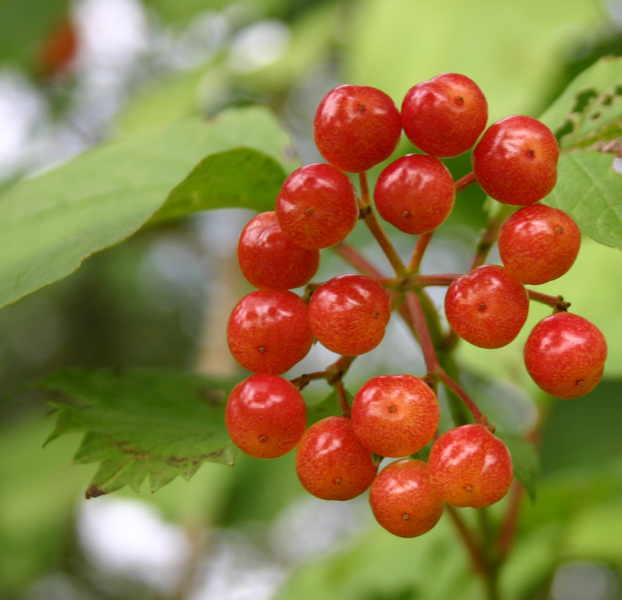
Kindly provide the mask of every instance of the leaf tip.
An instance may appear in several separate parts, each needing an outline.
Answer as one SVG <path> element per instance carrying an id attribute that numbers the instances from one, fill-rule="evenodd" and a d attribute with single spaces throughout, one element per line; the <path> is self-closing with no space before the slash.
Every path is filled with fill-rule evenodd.
<path id="1" fill-rule="evenodd" d="M 96 485 L 95 484 L 91 484 L 87 489 L 85 493 L 85 497 L 87 500 L 90 499 L 94 498 L 107 494 L 107 492 L 103 490 Z"/>

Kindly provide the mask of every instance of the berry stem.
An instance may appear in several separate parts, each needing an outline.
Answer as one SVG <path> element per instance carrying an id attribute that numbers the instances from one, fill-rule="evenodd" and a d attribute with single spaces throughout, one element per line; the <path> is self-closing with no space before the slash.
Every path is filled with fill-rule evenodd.
<path id="1" fill-rule="evenodd" d="M 368 182 L 366 172 L 359 173 L 359 177 L 361 192 L 361 198 L 358 200 L 362 218 L 370 231 L 379 244 L 392 267 L 398 277 L 404 277 L 406 274 L 406 269 L 402 261 L 394 247 L 381 226 L 372 208 L 370 199 Z"/>
<path id="2" fill-rule="evenodd" d="M 471 412 L 476 422 L 486 427 L 494 433 L 494 427 L 490 425 L 486 417 L 479 409 L 463 388 L 442 369 L 436 373 L 436 375 L 446 388 L 450 390 L 464 402 Z"/>
<path id="3" fill-rule="evenodd" d="M 502 224 L 512 211 L 513 207 L 501 204 L 495 214 L 489 218 L 486 226 L 481 235 L 477 245 L 475 255 L 469 270 L 469 272 L 485 263 L 489 252 L 496 241 Z"/>
<path id="4" fill-rule="evenodd" d="M 438 359 L 420 299 L 415 291 L 409 291 L 405 293 L 406 299 L 406 303 L 416 336 L 420 344 L 428 374 L 433 376 L 443 370 Z"/>
<path id="5" fill-rule="evenodd" d="M 514 539 L 524 489 L 520 482 L 515 481 L 510 493 L 508 509 L 504 520 L 503 527 L 499 535 L 498 542 L 498 547 L 501 558 L 504 558 L 509 555 Z"/>
<path id="6" fill-rule="evenodd" d="M 543 293 L 532 290 L 528 290 L 530 300 L 533 300 L 545 304 L 554 308 L 554 312 L 567 312 L 568 307 L 571 306 L 569 302 L 564 301 L 564 299 L 561 295 L 555 296 L 547 295 Z"/>
<path id="7" fill-rule="evenodd" d="M 418 274 L 423 257 L 434 232 L 428 232 L 430 233 L 421 234 L 418 239 L 408 266 L 408 272 L 412 274 Z"/>
<path id="8" fill-rule="evenodd" d="M 456 181 L 455 185 L 456 189 L 456 193 L 458 193 L 470 185 L 476 182 L 477 180 L 474 172 L 472 171 L 461 178 Z"/>
<path id="9" fill-rule="evenodd" d="M 343 378 L 357 356 L 342 356 L 336 361 L 330 365 L 323 371 L 320 371 L 304 374 L 289 381 L 300 390 L 304 389 L 310 382 L 315 380 L 324 379 L 331 385 L 336 386 Z"/>
<path id="10" fill-rule="evenodd" d="M 472 533 L 467 527 L 456 508 L 446 503 L 446 510 L 451 518 L 453 523 L 469 554 L 474 571 L 486 579 L 487 576 L 487 566 L 482 552 Z"/>
<path id="11" fill-rule="evenodd" d="M 416 292 L 410 291 L 406 293 L 406 302 L 416 336 L 419 341 L 428 373 L 427 375 L 442 382 L 444 386 L 453 392 L 464 402 L 471 412 L 475 421 L 493 431 L 495 429 L 489 424 L 487 419 L 475 404 L 463 388 L 445 372 L 439 361 L 430 333 L 421 302 Z"/>
<path id="12" fill-rule="evenodd" d="M 350 416 L 350 408 L 345 389 L 345 387 L 342 380 L 340 379 L 334 385 L 337 396 L 341 409 L 343 416 L 349 418 Z"/>
<path id="13" fill-rule="evenodd" d="M 371 277 L 375 279 L 380 280 L 384 278 L 384 274 L 355 248 L 346 242 L 342 242 L 331 248 L 336 253 L 358 272 Z"/>
<path id="14" fill-rule="evenodd" d="M 460 276 L 460 274 L 435 274 L 431 275 L 415 275 L 410 280 L 411 284 L 415 287 L 438 286 L 449 286 L 454 280 Z"/>

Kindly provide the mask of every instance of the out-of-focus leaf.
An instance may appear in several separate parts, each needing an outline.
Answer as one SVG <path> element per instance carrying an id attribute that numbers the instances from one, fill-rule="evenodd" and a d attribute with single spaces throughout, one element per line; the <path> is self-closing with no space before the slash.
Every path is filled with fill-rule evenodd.
<path id="1" fill-rule="evenodd" d="M 307 408 L 308 426 L 324 418 L 342 414 L 341 408 L 336 391 L 333 391 L 323 398 L 318 399 L 314 398 L 311 400 L 306 399 Z M 350 405 L 352 402 L 352 395 L 346 391 L 346 396 Z"/>
<path id="2" fill-rule="evenodd" d="M 445 600 L 481 600 L 484 593 L 480 580 L 471 573 L 464 550 L 457 541 L 449 519 L 445 515 L 431 531 L 415 539 L 405 539 L 396 537 L 375 525 L 373 529 L 350 545 L 317 561 L 303 566 L 294 573 L 281 592 L 276 595 L 275 600 L 314 600 L 319 597 L 325 600 Z"/>
<path id="3" fill-rule="evenodd" d="M 179 475 L 189 479 L 205 461 L 233 464 L 236 450 L 227 433 L 224 421 L 225 400 L 235 382 L 175 372 L 137 371 L 122 372 L 70 370 L 46 377 L 34 385 L 54 395 L 49 402 L 58 410 L 57 425 L 47 441 L 69 432 L 85 432 L 84 437 L 73 461 L 77 463 L 99 462 L 100 466 L 86 493 L 87 498 L 109 493 L 129 484 L 138 491 L 147 477 L 153 492 Z"/>
<path id="4" fill-rule="evenodd" d="M 27 66 L 32 64 L 32 60 L 35 56 L 33 53 L 45 37 L 50 34 L 65 18 L 70 2 L 69 0 L 3 0 L 0 4 L 0 62 L 7 61 L 15 61 Z"/>
<path id="5" fill-rule="evenodd" d="M 138 229 L 164 204 L 168 194 L 202 160 L 216 154 L 215 160 L 221 169 L 231 171 L 229 160 L 238 170 L 226 183 L 219 179 L 219 192 L 225 193 L 230 206 L 253 206 L 252 196 L 258 198 L 258 208 L 265 208 L 267 195 L 278 193 L 277 176 L 281 165 L 287 170 L 293 165 L 294 157 L 288 137 L 270 111 L 255 107 L 228 111 L 211 121 L 190 118 L 129 136 L 97 148 L 54 170 L 18 184 L 0 195 L 0 262 L 3 266 L 0 276 L 0 307 L 73 272 L 88 255 L 124 240 Z M 176 195 L 165 204 L 164 212 L 177 215 L 187 212 L 223 206 L 210 195 L 202 193 L 197 202 L 186 202 L 184 195 Z M 244 187 L 247 180 L 250 186 L 259 181 L 274 186 L 270 189 L 254 190 Z M 199 188 L 210 187 L 206 180 L 201 180 Z"/>
<path id="6" fill-rule="evenodd" d="M 584 0 L 580 2 L 527 0 L 520 3 L 479 0 L 464 2 L 453 0 L 438 0 L 434 2 L 395 0 L 388 2 L 363 0 L 349 16 L 347 23 L 352 32 L 351 52 L 347 55 L 346 78 L 348 82 L 376 86 L 390 95 L 399 105 L 408 89 L 415 84 L 444 72 L 459 72 L 471 77 L 482 89 L 488 100 L 491 122 L 512 114 L 538 114 L 551 86 L 555 85 L 565 59 L 604 19 L 601 0 Z"/>
<path id="7" fill-rule="evenodd" d="M 536 479 L 540 471 L 540 462 L 537 450 L 533 444 L 517 436 L 513 436 L 500 433 L 497 436 L 505 443 L 509 450 L 512 457 L 514 476 L 522 483 L 532 500 L 535 500 L 536 494 Z"/>
<path id="8" fill-rule="evenodd" d="M 543 469 L 545 473 L 568 469 L 591 469 L 597 464 L 618 459 L 622 460 L 622 438 L 619 434 L 619 424 L 622 420 L 622 405 L 620 398 L 622 391 L 622 381 L 602 381 L 589 395 L 571 400 L 558 400 L 549 410 L 541 436 L 541 446 Z"/>

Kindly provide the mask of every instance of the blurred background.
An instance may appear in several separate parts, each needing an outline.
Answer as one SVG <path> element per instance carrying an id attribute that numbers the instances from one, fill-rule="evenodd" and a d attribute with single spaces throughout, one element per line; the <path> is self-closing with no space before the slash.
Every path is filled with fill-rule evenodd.
<path id="1" fill-rule="evenodd" d="M 250 600 L 324 598 L 375 600 L 479 599 L 482 592 L 446 518 L 429 534 L 412 542 L 391 537 L 376 525 L 363 497 L 344 504 L 317 501 L 303 492 L 295 477 L 292 456 L 265 463 L 240 456 L 235 468 L 212 464 L 203 466 L 190 482 L 175 480 L 157 493 L 122 491 L 86 502 L 82 496 L 96 466 L 70 464 L 80 436 L 65 436 L 41 449 L 54 424 L 42 396 L 21 389 L 28 383 L 64 367 L 163 367 L 217 374 L 237 374 L 226 348 L 224 325 L 232 305 L 249 289 L 238 272 L 235 257 L 236 236 L 252 214 L 242 211 L 217 211 L 143 230 L 124 243 L 90 257 L 76 273 L 0 311 L 0 600 Z M 445 71 L 462 72 L 476 81 L 488 98 L 491 122 L 511 114 L 538 116 L 575 76 L 603 55 L 622 55 L 622 2 L 617 0 L 471 0 L 236 0 L 1 0 L 0 5 L 0 190 L 67 160 L 94 145 L 188 115 L 213 116 L 224 108 L 259 103 L 271 107 L 293 137 L 302 163 L 320 160 L 312 140 L 312 121 L 318 103 L 329 89 L 343 83 L 373 85 L 388 93 L 398 105 L 411 85 Z M 603 328 L 612 349 L 603 384 L 584 399 L 557 403 L 540 396 L 520 369 L 521 339 L 497 354 L 461 347 L 458 355 L 480 404 L 512 433 L 529 433 L 543 410 L 548 415 L 541 436 L 541 472 L 535 504 L 525 497 L 512 557 L 500 576 L 505 599 L 610 600 L 622 598 L 622 405 L 621 252 L 586 241 L 578 262 L 567 276 L 542 289 L 572 301 L 574 309 Z M 434 239 L 423 265 L 425 272 L 463 272 L 486 215 L 484 194 L 469 187 Z M 391 324 L 387 343 L 356 363 L 346 382 L 351 392 L 370 373 L 424 372 L 417 348 L 399 324 Z M 317 347 L 296 373 L 320 369 L 333 360 L 329 353 Z M 318 281 L 349 269 L 326 250 Z M 447 161 L 457 178 L 470 170 L 469 155 Z M 358 229 L 353 237 L 374 260 L 384 260 Z M 406 257 L 413 242 L 387 225 Z M 545 316 L 546 308 L 537 306 L 531 320 Z M 442 290 L 432 296 L 440 306 Z M 413 150 L 403 141 L 400 153 Z"/>

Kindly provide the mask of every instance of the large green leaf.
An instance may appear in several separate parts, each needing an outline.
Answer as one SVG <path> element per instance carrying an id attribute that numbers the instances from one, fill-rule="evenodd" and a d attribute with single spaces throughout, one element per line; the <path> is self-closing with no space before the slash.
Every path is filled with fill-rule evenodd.
<path id="1" fill-rule="evenodd" d="M 561 209 L 573 216 L 582 231 L 600 243 L 622 249 L 622 174 L 614 169 L 614 155 L 596 151 L 581 151 L 561 155 L 558 166 L 558 181 L 552 193 L 545 199 L 546 203 Z"/>
<path id="2" fill-rule="evenodd" d="M 260 108 L 229 110 L 212 121 L 190 118 L 138 133 L 97 148 L 54 170 L 19 184 L 0 195 L 0 265 L 0 306 L 13 302 L 22 296 L 73 272 L 88 255 L 124 240 L 142 226 L 164 203 L 169 193 L 203 160 L 188 181 L 167 200 L 161 216 L 179 216 L 189 212 L 225 206 L 243 206 L 264 209 L 268 198 L 277 194 L 286 169 L 292 168 L 294 157 L 289 140 L 271 112 Z M 221 173 L 228 173 L 231 177 L 223 178 Z"/>
<path id="3" fill-rule="evenodd" d="M 607 57 L 600 60 L 573 80 L 559 97 L 540 118 L 546 124 L 559 136 L 561 151 L 566 152 L 591 146 L 596 143 L 609 141 L 622 137 L 622 58 Z"/>
<path id="4" fill-rule="evenodd" d="M 541 118 L 558 136 L 562 152 L 558 168 L 558 181 L 553 191 L 544 201 L 571 214 L 583 232 L 587 234 L 600 243 L 622 249 L 622 172 L 614 167 L 615 153 L 620 147 L 616 140 L 622 139 L 622 58 L 607 57 L 602 59 L 575 79 Z"/>
<path id="5" fill-rule="evenodd" d="M 276 196 L 286 176 L 282 168 L 272 157 L 249 148 L 238 148 L 208 156 L 195 167 L 184 181 L 171 191 L 167 201 L 153 217 L 154 221 L 167 220 L 200 210 L 229 207 L 233 206 L 261 211 L 273 210 Z"/>
<path id="6" fill-rule="evenodd" d="M 236 450 L 227 433 L 224 421 L 224 409 L 227 396 L 235 381 L 217 380 L 197 375 L 162 371 L 99 371 L 67 370 L 38 381 L 36 386 L 52 394 L 50 404 L 57 409 L 57 424 L 47 442 L 69 432 L 86 432 L 74 459 L 77 464 L 99 462 L 100 466 L 86 492 L 87 498 L 109 493 L 129 484 L 138 491 L 145 479 L 149 478 L 151 490 L 155 491 L 179 475 L 189 479 L 205 461 L 233 464 Z"/>

